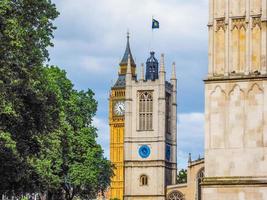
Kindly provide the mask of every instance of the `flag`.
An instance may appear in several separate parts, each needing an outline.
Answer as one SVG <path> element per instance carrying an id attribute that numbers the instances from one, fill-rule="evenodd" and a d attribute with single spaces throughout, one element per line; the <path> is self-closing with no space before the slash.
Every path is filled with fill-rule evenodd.
<path id="1" fill-rule="evenodd" d="M 153 19 L 152 20 L 152 29 L 158 29 L 159 27 L 159 22 L 157 20 Z"/>

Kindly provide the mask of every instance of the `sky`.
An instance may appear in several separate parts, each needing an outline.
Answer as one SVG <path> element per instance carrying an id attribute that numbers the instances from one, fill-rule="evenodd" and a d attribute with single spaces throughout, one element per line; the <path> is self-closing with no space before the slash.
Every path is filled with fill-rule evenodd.
<path id="1" fill-rule="evenodd" d="M 103 147 L 105 156 L 109 159 L 109 136 L 108 113 L 108 97 L 111 86 L 118 76 L 119 63 L 125 50 L 126 42 L 126 32 L 130 31 L 130 40 L 131 50 L 139 71 L 140 64 L 145 62 L 151 50 L 155 51 L 157 59 L 164 52 L 167 76 L 169 80 L 171 72 L 171 63 L 176 61 L 178 85 L 178 168 L 187 168 L 188 153 L 192 153 L 192 158 L 196 160 L 199 156 L 203 157 L 204 147 L 204 85 L 203 80 L 206 76 L 208 67 L 207 58 L 208 34 L 207 30 L 208 14 L 208 0 L 90 0 L 52 0 L 56 5 L 60 15 L 55 22 L 57 29 L 54 34 L 54 47 L 49 49 L 50 55 L 50 65 L 56 65 L 65 70 L 77 90 L 83 90 L 92 89 L 98 102 L 98 110 L 93 124 L 98 128 L 98 141 Z M 151 32 L 152 15 L 160 24 L 160 28 Z"/>

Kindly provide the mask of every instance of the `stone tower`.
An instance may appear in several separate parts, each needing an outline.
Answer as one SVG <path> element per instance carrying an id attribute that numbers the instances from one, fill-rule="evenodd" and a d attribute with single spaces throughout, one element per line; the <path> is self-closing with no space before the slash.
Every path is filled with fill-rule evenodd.
<path id="1" fill-rule="evenodd" d="M 136 66 L 131 52 L 129 40 L 129 33 L 127 36 L 127 42 L 125 52 L 123 57 L 120 63 L 119 73 L 118 74 L 118 78 L 115 84 L 111 89 L 109 101 L 109 113 L 110 135 L 110 158 L 112 163 L 115 167 L 114 172 L 114 177 L 112 178 L 111 187 L 109 193 L 110 199 L 116 199 L 123 200 L 124 182 L 124 140 L 125 120 L 124 116 L 125 112 L 125 81 L 128 56 L 130 57 L 131 63 L 132 76 L 134 79 L 135 75 Z"/>
<path id="2" fill-rule="evenodd" d="M 209 5 L 210 9 L 209 14 L 209 63 L 208 76 L 205 82 L 205 113 L 206 117 L 205 134 L 205 177 L 202 187 L 203 187 L 202 200 L 267 200 L 267 66 L 266 62 L 267 44 L 267 0 L 210 0 Z"/>
<path id="3" fill-rule="evenodd" d="M 167 82 L 165 77 L 164 56 L 161 56 L 160 69 L 158 73 L 158 68 L 159 64 L 153 51 L 146 63 L 146 73 L 144 76 L 144 64 L 141 68 L 141 76 L 139 80 L 132 76 L 131 65 L 131 60 L 129 56 L 128 60 L 128 64 L 126 76 L 126 95 L 125 100 L 126 104 L 125 121 L 124 153 L 125 159 L 124 165 L 125 169 L 124 200 L 165 200 L 165 193 L 166 185 L 175 184 L 176 182 L 177 169 L 176 162 L 177 146 L 176 142 L 177 120 L 177 116 L 176 92 L 177 82 L 175 72 L 175 65 L 173 65 L 173 69 L 171 81 Z"/>

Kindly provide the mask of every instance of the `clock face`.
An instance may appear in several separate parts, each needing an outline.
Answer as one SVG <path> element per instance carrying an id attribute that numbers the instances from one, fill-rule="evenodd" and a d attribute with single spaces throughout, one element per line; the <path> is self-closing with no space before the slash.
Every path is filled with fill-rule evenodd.
<path id="1" fill-rule="evenodd" d="M 125 113 L 125 105 L 124 101 L 119 101 L 115 103 L 114 110 L 114 114 L 120 116 L 124 115 Z"/>
<path id="2" fill-rule="evenodd" d="M 145 145 L 142 145 L 139 149 L 139 155 L 143 158 L 148 158 L 150 154 L 150 150 L 149 146 Z"/>

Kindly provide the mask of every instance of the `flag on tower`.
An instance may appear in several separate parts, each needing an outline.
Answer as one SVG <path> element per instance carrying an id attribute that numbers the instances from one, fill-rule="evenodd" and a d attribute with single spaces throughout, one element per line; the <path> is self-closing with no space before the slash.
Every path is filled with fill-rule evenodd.
<path id="1" fill-rule="evenodd" d="M 159 22 L 157 20 L 153 19 L 152 20 L 152 29 L 158 29 L 159 27 Z"/>

